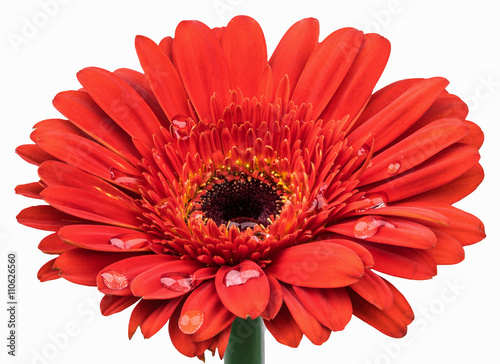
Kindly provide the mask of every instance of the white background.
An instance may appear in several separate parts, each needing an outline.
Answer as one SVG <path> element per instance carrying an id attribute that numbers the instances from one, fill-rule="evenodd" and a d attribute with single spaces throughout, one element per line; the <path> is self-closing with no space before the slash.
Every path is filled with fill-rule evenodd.
<path id="1" fill-rule="evenodd" d="M 50 103 L 58 91 L 78 88 L 75 73 L 86 66 L 97 66 L 112 70 L 121 67 L 140 69 L 134 50 L 134 35 L 143 34 L 157 41 L 167 35 L 173 35 L 177 23 L 186 19 L 199 19 L 211 27 L 225 25 L 233 15 L 246 14 L 258 19 L 267 38 L 270 54 L 288 27 L 301 18 L 311 16 L 320 19 L 321 39 L 339 27 L 352 26 L 368 32 L 376 31 L 389 38 L 392 44 L 391 59 L 377 88 L 402 78 L 444 76 L 452 82 L 447 90 L 462 97 L 470 106 L 469 118 L 479 124 L 486 134 L 486 141 L 481 151 L 486 178 L 478 190 L 457 205 L 481 218 L 486 226 L 488 237 L 477 245 L 466 248 L 466 260 L 458 266 L 440 267 L 438 276 L 429 281 L 411 282 L 393 279 L 412 304 L 417 317 L 404 341 L 389 338 L 354 318 L 343 332 L 333 334 L 329 341 L 320 347 L 313 346 L 305 337 L 297 350 L 279 344 L 269 335 L 266 341 L 266 358 L 268 363 L 360 363 L 364 364 L 415 363 L 498 363 L 499 326 L 498 237 L 498 193 L 499 122 L 500 88 L 499 12 L 492 1 L 371 0 L 349 1 L 192 0 L 183 2 L 155 1 L 94 1 L 60 0 L 57 7 L 42 6 L 46 1 L 26 0 L 3 2 L 0 9 L 0 76 L 1 164 L 0 277 L 0 362 L 9 364 L 82 363 L 197 363 L 197 359 L 185 358 L 171 346 L 166 328 L 149 340 L 144 340 L 139 334 L 130 341 L 126 338 L 130 309 L 111 317 L 101 317 L 96 306 L 99 296 L 95 289 L 74 285 L 62 279 L 41 284 L 35 276 L 39 267 L 50 258 L 36 249 L 38 241 L 46 234 L 17 224 L 14 215 L 34 202 L 14 194 L 15 185 L 36 180 L 36 170 L 14 154 L 15 146 L 29 142 L 30 127 L 39 120 L 59 116 Z M 18 357 L 7 356 L 6 262 L 9 250 L 18 254 Z M 36 23 L 35 30 L 26 34 L 26 22 Z M 208 363 L 217 363 L 219 358 L 208 357 Z M 16 35 L 21 43 L 11 41 Z"/>

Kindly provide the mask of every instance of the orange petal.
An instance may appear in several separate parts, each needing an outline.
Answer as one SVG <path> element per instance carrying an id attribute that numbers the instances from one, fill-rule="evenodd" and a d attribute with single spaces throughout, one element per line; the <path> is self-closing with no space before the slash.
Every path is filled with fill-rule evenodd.
<path id="1" fill-rule="evenodd" d="M 404 297 L 393 285 L 386 281 L 385 282 L 391 291 L 394 298 L 393 304 L 388 308 L 382 310 L 371 304 L 358 295 L 357 293 L 350 291 L 354 314 L 359 318 L 383 333 L 391 337 L 400 338 L 405 336 L 407 332 L 407 326 L 413 321 L 414 317 L 413 311 Z"/>
<path id="2" fill-rule="evenodd" d="M 266 327 L 276 340 L 280 343 L 294 348 L 298 347 L 303 336 L 303 334 L 301 330 L 295 321 L 286 305 L 282 305 L 281 309 L 274 319 L 270 320 L 263 320 Z"/>
<path id="3" fill-rule="evenodd" d="M 369 98 L 384 69 L 389 57 L 390 51 L 390 42 L 383 37 L 377 34 L 366 34 L 356 57 L 343 81 L 331 100 L 323 112 L 321 118 L 326 121 L 333 120 L 340 120 L 349 114 L 352 121 L 358 114 Z"/>
<path id="4" fill-rule="evenodd" d="M 255 96 L 259 99 L 264 93 L 261 87 L 260 81 L 265 68 L 267 67 L 267 48 L 263 32 L 258 23 L 253 19 L 247 16 L 235 16 L 228 24 L 222 38 L 222 46 L 227 62 L 230 84 L 230 89 L 240 89 L 244 97 L 249 97 L 250 99 Z"/>
<path id="5" fill-rule="evenodd" d="M 339 331 L 343 330 L 352 317 L 352 306 L 349 296 L 343 288 L 337 288 L 325 289 L 298 287 L 294 286 L 293 289 L 297 296 L 297 297 L 304 306 L 314 317 L 320 323 L 333 331 Z"/>
<path id="6" fill-rule="evenodd" d="M 328 328 L 324 326 L 308 311 L 297 297 L 296 293 L 291 289 L 285 286 L 282 286 L 283 291 L 284 301 L 289 310 L 291 315 L 301 330 L 312 343 L 316 345 L 320 345 L 327 341 L 331 333 L 331 332 Z"/>
<path id="7" fill-rule="evenodd" d="M 273 79 L 273 95 L 275 95 L 282 78 L 287 74 L 289 81 L 289 86 L 292 93 L 305 66 L 318 43 L 319 31 L 319 24 L 316 18 L 308 18 L 299 21 L 289 28 L 280 41 L 269 61 L 272 69 Z"/>
<path id="8" fill-rule="evenodd" d="M 361 244 L 369 250 L 373 257 L 375 262 L 373 269 L 384 273 L 399 277 L 418 280 L 429 279 L 437 274 L 437 269 L 436 264 L 427 250 L 416 249 L 403 247 L 392 246 L 366 242 Z"/>
<path id="9" fill-rule="evenodd" d="M 347 286 L 359 280 L 364 272 L 364 265 L 359 256 L 349 249 L 337 244 L 320 242 L 313 242 L 306 244 L 300 245 L 288 248 L 277 254 L 272 263 L 266 268 L 265 273 L 274 277 L 283 282 L 289 283 L 297 286 L 321 288 L 331 288 Z"/>
<path id="10" fill-rule="evenodd" d="M 150 39 L 142 36 L 137 36 L 135 43 L 138 56 L 149 83 L 157 99 L 168 118 L 172 121 L 177 117 L 185 117 L 190 116 L 190 111 L 188 105 L 188 97 L 178 73 L 168 56 Z"/>
<path id="11" fill-rule="evenodd" d="M 22 210 L 17 216 L 17 221 L 21 224 L 37 229 L 51 231 L 57 231 L 62 227 L 66 225 L 87 223 L 90 221 L 81 219 L 58 210 L 50 206 L 43 205 L 39 206 L 33 206 Z"/>
<path id="12" fill-rule="evenodd" d="M 393 303 L 393 296 L 391 291 L 383 279 L 371 270 L 366 268 L 363 278 L 358 282 L 350 286 L 357 294 L 374 306 L 381 310 L 389 308 Z"/>
<path id="13" fill-rule="evenodd" d="M 139 275 L 153 268 L 168 262 L 178 260 L 172 256 L 152 254 L 136 256 L 120 260 L 103 268 L 97 275 L 96 281 L 97 283 L 97 287 L 102 293 L 114 295 L 133 295 L 131 288 L 131 282 Z"/>
<path id="14" fill-rule="evenodd" d="M 272 276 L 268 276 L 269 285 L 270 289 L 270 296 L 268 304 L 265 310 L 262 312 L 261 317 L 267 320 L 274 319 L 278 313 L 281 308 L 283 301 L 283 294 L 280 283 Z"/>
<path id="15" fill-rule="evenodd" d="M 106 194 L 98 192 L 96 193 L 68 187 L 48 187 L 41 194 L 49 204 L 66 213 L 79 217 L 83 219 L 121 226 L 133 229 L 137 229 L 140 224 L 138 213 L 134 211 L 127 205 L 121 201 Z"/>
<path id="16" fill-rule="evenodd" d="M 104 316 L 109 316 L 115 313 L 120 312 L 129 307 L 135 303 L 140 299 L 139 297 L 129 296 L 121 296 L 105 295 L 101 300 L 100 304 L 101 314 Z"/>
<path id="17" fill-rule="evenodd" d="M 58 279 L 63 277 L 59 274 L 59 269 L 52 268 L 57 258 L 54 258 L 43 265 L 39 270 L 37 274 L 37 278 L 42 282 Z"/>
<path id="18" fill-rule="evenodd" d="M 140 160 L 140 156 L 135 149 L 128 134 L 109 117 L 95 102 L 85 91 L 65 91 L 56 95 L 53 101 L 55 108 L 65 116 L 73 123 L 97 141 L 129 161 L 135 163 Z"/>
<path id="19" fill-rule="evenodd" d="M 84 249 L 76 248 L 65 252 L 58 257 L 54 264 L 54 269 L 58 269 L 61 276 L 71 282 L 78 284 L 90 286 L 95 286 L 97 285 L 96 281 L 98 273 L 107 266 L 117 261 L 131 257 L 134 253 L 111 253 L 95 252 L 86 250 Z"/>
<path id="20" fill-rule="evenodd" d="M 201 120 L 211 117 L 210 97 L 215 94 L 219 103 L 224 106 L 228 105 L 229 91 L 230 87 L 228 70 L 226 60 L 220 44 L 215 38 L 209 28 L 203 23 L 196 21 L 183 21 L 177 26 L 173 43 L 173 55 L 174 63 L 179 73 L 188 95 Z"/>
<path id="21" fill-rule="evenodd" d="M 195 289 L 186 300 L 182 308 L 179 321 L 177 322 L 182 331 L 191 335 L 193 341 L 204 341 L 212 338 L 224 330 L 233 322 L 235 315 L 228 311 L 220 300 L 216 290 L 214 281 L 208 281 Z M 193 322 L 192 317 L 196 317 L 197 322 Z"/>
<path id="22" fill-rule="evenodd" d="M 142 297 L 146 299 L 169 299 L 178 297 L 184 295 L 194 289 L 199 282 L 194 280 L 194 274 L 198 269 L 203 268 L 202 264 L 196 261 L 189 261 L 174 260 L 157 265 L 139 275 L 132 281 L 131 288 L 134 295 Z"/>
<path id="23" fill-rule="evenodd" d="M 255 319 L 261 315 L 268 305 L 270 296 L 270 291 L 269 282 L 266 276 L 260 267 L 254 261 L 246 260 L 235 266 L 229 266 L 221 267 L 218 271 L 215 279 L 215 283 L 218 295 L 225 307 L 235 315 L 245 319 L 248 317 Z M 252 297 L 252 299 L 247 298 Z"/>
<path id="24" fill-rule="evenodd" d="M 345 28 L 336 31 L 331 34 L 320 43 L 311 56 L 304 68 L 292 96 L 292 100 L 299 105 L 303 103 L 312 103 L 313 111 L 311 117 L 313 120 L 318 118 L 340 85 L 352 64 L 361 45 L 363 38 L 363 33 L 351 28 Z"/>
<path id="25" fill-rule="evenodd" d="M 92 98 L 115 122 L 131 136 L 140 139 L 151 147 L 154 146 L 153 139 L 153 135 L 161 135 L 160 128 L 160 124 L 156 116 L 144 100 L 128 83 L 112 73 L 103 69 L 92 67 L 81 70 L 77 75 L 78 79 Z"/>
<path id="26" fill-rule="evenodd" d="M 47 254 L 61 254 L 66 251 L 73 249 L 74 247 L 70 245 L 65 243 L 56 233 L 54 233 L 47 236 L 39 242 L 38 248 L 43 252 Z"/>

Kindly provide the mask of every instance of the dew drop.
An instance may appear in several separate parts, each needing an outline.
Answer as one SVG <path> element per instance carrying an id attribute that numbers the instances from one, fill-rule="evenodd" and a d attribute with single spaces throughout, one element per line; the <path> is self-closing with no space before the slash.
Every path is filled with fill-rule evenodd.
<path id="1" fill-rule="evenodd" d="M 118 170 L 112 167 L 109 169 L 111 180 L 112 180 L 116 183 L 129 188 L 136 190 L 138 190 L 140 186 L 140 179 L 134 176 Z"/>
<path id="2" fill-rule="evenodd" d="M 244 231 L 248 228 L 253 229 L 254 227 L 255 226 L 259 224 L 258 220 L 253 219 L 251 218 L 241 217 L 239 218 L 235 218 L 229 221 L 228 223 L 228 227 L 234 226 L 238 228 L 240 231 Z"/>
<path id="3" fill-rule="evenodd" d="M 387 173 L 391 175 L 393 175 L 397 173 L 401 168 L 401 163 L 397 161 L 390 163 L 387 169 Z"/>
<path id="4" fill-rule="evenodd" d="M 353 227 L 353 231 L 354 237 L 361 239 L 366 239 L 371 237 L 375 235 L 382 226 L 390 227 L 394 228 L 394 225 L 380 218 L 372 216 L 365 216 L 356 221 Z"/>
<path id="5" fill-rule="evenodd" d="M 109 240 L 109 244 L 121 249 L 140 249 L 146 247 L 150 245 L 150 241 L 142 236 L 138 236 L 137 234 L 130 233 L 132 234 L 123 234 L 115 236 Z"/>
<path id="6" fill-rule="evenodd" d="M 223 279 L 223 285 L 226 287 L 241 285 L 245 284 L 248 280 L 258 278 L 262 275 L 262 272 L 256 269 L 252 266 L 246 266 L 241 264 L 235 267 L 227 272 Z"/>
<path id="7" fill-rule="evenodd" d="M 387 206 L 387 196 L 383 193 L 373 193 L 365 195 L 361 200 L 366 204 L 357 210 L 356 208 L 356 212 L 363 212 L 368 210 L 381 208 Z"/>
<path id="8" fill-rule="evenodd" d="M 307 212 L 313 212 L 318 213 L 324 209 L 326 207 L 327 203 L 326 199 L 324 197 L 324 193 L 326 190 L 328 186 L 325 182 L 318 190 L 317 194 L 311 204 Z"/>
<path id="9" fill-rule="evenodd" d="M 358 149 L 357 154 L 359 156 L 364 156 L 369 153 L 370 147 L 368 145 L 364 144 L 363 146 L 362 144 L 362 147 Z"/>
<path id="10" fill-rule="evenodd" d="M 193 288 L 194 284 L 194 280 L 193 276 L 189 274 L 177 273 L 168 273 L 161 276 L 161 284 L 163 287 L 175 292 L 188 292 Z"/>
<path id="11" fill-rule="evenodd" d="M 187 121 L 185 121 L 174 118 L 172 121 L 173 131 L 177 139 L 186 140 L 189 138 L 187 127 Z"/>
<path id="12" fill-rule="evenodd" d="M 203 323 L 204 319 L 204 315 L 203 311 L 197 310 L 191 310 L 184 313 L 179 319 L 178 324 L 179 328 L 183 333 L 188 334 L 193 334 L 199 330 Z"/>
<path id="13" fill-rule="evenodd" d="M 108 271 L 100 274 L 103 279 L 103 282 L 106 287 L 113 290 L 118 290 L 126 288 L 128 285 L 128 280 L 126 276 L 116 271 Z"/>

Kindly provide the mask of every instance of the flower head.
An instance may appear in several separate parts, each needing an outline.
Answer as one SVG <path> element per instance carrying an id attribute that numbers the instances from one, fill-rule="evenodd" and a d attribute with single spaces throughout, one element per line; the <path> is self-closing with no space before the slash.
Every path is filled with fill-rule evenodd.
<path id="1" fill-rule="evenodd" d="M 53 104 L 67 119 L 49 119 L 37 123 L 31 137 L 35 144 L 19 146 L 17 152 L 26 160 L 38 166 L 39 182 L 18 186 L 16 192 L 48 203 L 24 209 L 18 216 L 19 223 L 51 232 L 38 246 L 45 253 L 59 255 L 41 268 L 38 276 L 43 282 L 61 277 L 78 284 L 96 286 L 104 295 L 101 304 L 102 314 L 109 315 L 136 304 L 130 317 L 129 336 L 140 327 L 144 337 L 151 337 L 167 323 L 174 346 L 185 355 L 202 357 L 207 349 L 224 353 L 233 319 L 262 317 L 270 333 L 281 343 L 296 348 L 304 335 L 315 344 L 323 344 L 332 332 L 344 329 L 353 314 L 387 335 L 402 338 L 414 316 L 403 295 L 377 272 L 409 279 L 428 279 L 436 274 L 436 265 L 459 263 L 464 257 L 463 247 L 485 238 L 483 224 L 475 217 L 451 205 L 476 189 L 483 177 L 478 151 L 484 136 L 477 125 L 466 120 L 467 106 L 457 97 L 445 91 L 448 82 L 442 78 L 401 80 L 372 93 L 387 61 L 391 45 L 383 37 L 349 28 L 340 29 L 318 43 L 318 21 L 304 18 L 289 29 L 268 61 L 264 36 L 257 22 L 242 15 L 231 20 L 227 27 L 211 29 L 196 20 L 179 23 L 174 38 L 167 37 L 158 44 L 140 35 L 136 39 L 136 48 L 144 73 L 122 68 L 113 72 L 89 67 L 77 73 L 83 89 L 58 93 Z"/>

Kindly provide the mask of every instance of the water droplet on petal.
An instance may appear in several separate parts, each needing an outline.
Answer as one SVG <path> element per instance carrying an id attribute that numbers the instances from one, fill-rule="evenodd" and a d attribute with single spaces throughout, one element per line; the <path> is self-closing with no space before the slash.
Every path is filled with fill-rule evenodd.
<path id="1" fill-rule="evenodd" d="M 103 282 L 106 287 L 113 290 L 118 290 L 126 288 L 128 285 L 128 280 L 126 276 L 116 271 L 108 271 L 100 274 L 103 279 Z"/>
<path id="2" fill-rule="evenodd" d="M 118 235 L 114 237 L 109 240 L 109 244 L 121 249 L 140 249 L 149 246 L 151 242 L 147 239 L 142 236 L 138 236 L 137 234 L 130 233 L 132 234 L 124 234 Z"/>
<path id="3" fill-rule="evenodd" d="M 387 173 L 391 175 L 393 175 L 397 173 L 401 168 L 401 163 L 397 161 L 390 163 L 387 169 Z"/>
<path id="4" fill-rule="evenodd" d="M 310 207 L 307 211 L 308 212 L 313 212 L 317 213 L 321 211 L 326 207 L 327 203 L 326 199 L 324 197 L 324 193 L 326 190 L 328 186 L 326 183 L 323 183 L 321 187 L 318 190 L 317 194 L 312 202 L 311 206 Z"/>
<path id="5" fill-rule="evenodd" d="M 193 288 L 194 284 L 194 280 L 193 276 L 189 274 L 177 273 L 168 273 L 161 276 L 161 284 L 163 287 L 176 292 L 188 292 Z"/>
<path id="6" fill-rule="evenodd" d="M 370 147 L 368 145 L 364 144 L 363 146 L 362 144 L 362 147 L 358 149 L 357 154 L 359 156 L 364 156 L 369 153 Z"/>
<path id="7" fill-rule="evenodd" d="M 112 167 L 109 169 L 111 180 L 112 180 L 116 183 L 128 188 L 135 189 L 133 190 L 138 190 L 141 184 L 141 180 L 137 177 L 118 170 Z"/>
<path id="8" fill-rule="evenodd" d="M 372 194 L 368 194 L 361 198 L 362 201 L 366 203 L 362 208 L 356 209 L 356 212 L 363 212 L 367 210 L 374 209 L 382 208 L 387 206 L 386 202 L 387 200 L 387 196 L 383 193 L 370 193 Z"/>
<path id="9" fill-rule="evenodd" d="M 204 313 L 199 310 L 191 310 L 186 312 L 181 316 L 180 316 L 178 324 L 179 328 L 183 333 L 188 334 L 193 334 L 199 330 L 203 323 L 204 319 Z"/>
<path id="10" fill-rule="evenodd" d="M 365 216 L 356 221 L 353 227 L 353 231 L 354 237 L 361 239 L 366 239 L 371 237 L 375 235 L 382 226 L 390 227 L 394 228 L 394 225 L 378 217 L 372 216 Z"/>
<path id="11" fill-rule="evenodd" d="M 179 119 L 184 117 L 180 116 L 177 116 L 172 120 L 173 132 L 177 139 L 186 140 L 189 138 L 187 127 L 187 121 Z"/>
<path id="12" fill-rule="evenodd" d="M 243 231 L 248 228 L 253 229 L 254 227 L 260 223 L 256 220 L 251 218 L 241 217 L 240 218 L 236 218 L 232 219 L 228 222 L 228 227 L 234 226 L 238 228 L 239 228 L 240 231 Z"/>
<path id="13" fill-rule="evenodd" d="M 252 266 L 246 266 L 243 264 L 241 264 L 228 271 L 225 275 L 223 279 L 223 285 L 226 287 L 241 285 L 245 284 L 249 279 L 259 278 L 263 273 Z"/>

